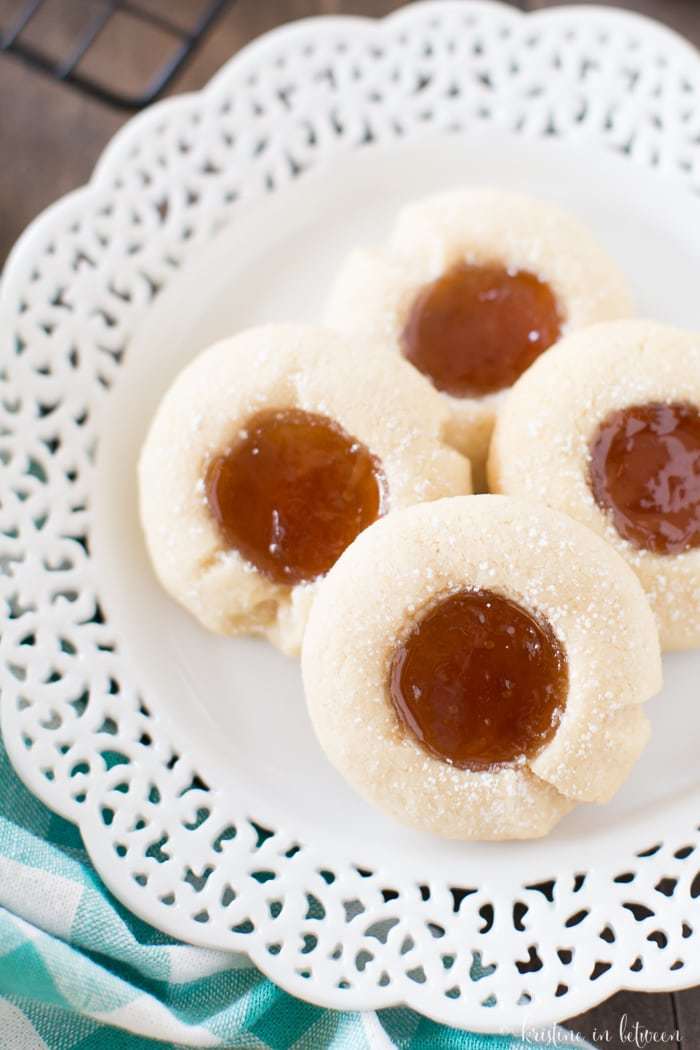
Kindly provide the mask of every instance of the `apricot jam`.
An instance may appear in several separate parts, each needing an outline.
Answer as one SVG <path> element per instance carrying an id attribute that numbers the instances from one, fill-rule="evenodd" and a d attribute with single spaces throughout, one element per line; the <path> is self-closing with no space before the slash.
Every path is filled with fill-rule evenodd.
<path id="1" fill-rule="evenodd" d="M 354 538 L 381 514 L 383 486 L 379 463 L 361 443 L 357 442 L 328 417 L 293 409 L 262 411 L 250 419 L 238 443 L 209 462 L 205 480 L 206 500 L 227 545 L 236 548 L 249 563 L 274 582 L 291 585 L 315 579 L 327 572 Z"/>
<path id="2" fill-rule="evenodd" d="M 435 281 L 420 290 L 412 306 L 402 336 L 403 354 L 417 369 L 430 378 L 436 388 L 456 397 L 480 397 L 511 386 L 539 355 L 560 339 L 562 322 L 557 301 L 550 287 L 528 271 L 513 272 L 498 265 L 473 265 L 460 262 Z"/>
<path id="3" fill-rule="evenodd" d="M 427 612 L 395 652 L 390 671 L 390 695 L 400 721 L 430 754 L 459 768 L 484 771 L 536 755 L 553 737 L 566 702 L 568 689 L 568 666 L 565 653 L 550 627 L 516 603 L 493 592 L 477 590 L 453 593 Z"/>
<path id="4" fill-rule="evenodd" d="M 618 533 L 637 548 L 660 554 L 675 554 L 700 546 L 700 413 L 690 404 L 653 402 L 613 412 L 603 421 L 590 447 L 590 484 L 595 499 L 600 507 L 608 512 Z"/>

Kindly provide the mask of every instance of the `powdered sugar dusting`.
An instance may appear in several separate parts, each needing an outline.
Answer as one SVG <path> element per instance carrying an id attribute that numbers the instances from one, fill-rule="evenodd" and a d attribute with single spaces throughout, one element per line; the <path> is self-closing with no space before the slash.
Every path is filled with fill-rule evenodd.
<path id="1" fill-rule="evenodd" d="M 547 203 L 501 190 L 462 188 L 422 199 L 405 208 L 399 215 L 389 243 L 371 252 L 354 252 L 346 262 L 331 293 L 326 312 L 327 322 L 352 338 L 400 352 L 402 335 L 411 306 L 419 290 L 460 261 L 475 265 L 504 265 L 509 272 L 528 271 L 550 286 L 558 302 L 564 334 L 600 321 L 630 316 L 634 311 L 624 275 L 576 218 Z M 440 395 L 451 414 L 451 436 L 455 447 L 470 457 L 478 486 L 482 488 L 490 433 L 505 391 L 480 398 L 456 398 L 444 393 Z"/>
<path id="2" fill-rule="evenodd" d="M 492 487 L 497 491 L 537 501 L 566 512 L 605 538 L 636 572 L 655 611 L 664 648 L 685 648 L 700 645 L 700 549 L 669 556 L 636 548 L 619 535 L 609 515 L 596 504 L 589 482 L 590 445 L 601 422 L 613 411 L 651 402 L 687 402 L 700 406 L 700 336 L 644 321 L 628 321 L 599 325 L 566 339 L 534 365 L 512 390 L 495 431 L 490 464 Z"/>
<path id="3" fill-rule="evenodd" d="M 328 417 L 377 457 L 383 480 L 381 514 L 422 501 L 470 491 L 469 464 L 449 447 L 442 436 L 447 413 L 437 392 L 408 365 L 400 365 L 387 350 L 355 346 L 327 329 L 295 325 L 273 325 L 246 331 L 203 352 L 178 377 L 161 402 L 142 453 L 140 469 L 142 519 L 152 559 L 164 587 L 210 629 L 223 634 L 261 633 L 292 653 L 299 649 L 309 603 L 295 598 L 297 588 L 275 584 L 262 576 L 234 550 L 227 549 L 209 510 L 204 478 L 211 459 L 246 438 L 248 420 L 262 410 L 297 408 Z"/>
<path id="4" fill-rule="evenodd" d="M 309 628 L 303 661 L 311 714 L 322 744 L 331 758 L 359 789 L 400 819 L 450 836 L 493 838 L 543 834 L 577 801 L 608 798 L 620 785 L 646 741 L 647 723 L 639 705 L 659 687 L 660 661 L 654 623 L 639 586 L 627 568 L 606 545 L 568 519 L 518 502 L 485 496 L 443 501 L 409 510 L 371 528 L 347 551 L 321 588 Z M 462 770 L 428 756 L 411 736 L 400 728 L 387 697 L 387 671 L 396 646 L 431 605 L 463 589 L 491 589 L 521 604 L 550 626 L 567 652 L 570 680 L 568 700 L 551 743 L 534 759 L 484 773 Z"/>

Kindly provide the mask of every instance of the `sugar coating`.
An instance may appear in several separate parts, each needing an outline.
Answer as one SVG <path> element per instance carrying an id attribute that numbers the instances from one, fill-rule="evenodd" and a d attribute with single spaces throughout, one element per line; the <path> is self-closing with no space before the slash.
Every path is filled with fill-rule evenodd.
<path id="1" fill-rule="evenodd" d="M 295 408 L 328 416 L 369 449 L 381 462 L 386 491 L 384 511 L 389 512 L 418 502 L 471 491 L 469 462 L 446 444 L 443 435 L 450 414 L 429 382 L 385 350 L 349 344 L 334 331 L 298 325 L 271 325 L 250 330 L 216 344 L 195 358 L 174 381 L 158 408 L 142 450 L 139 466 L 140 513 L 151 561 L 164 588 L 208 629 L 226 635 L 252 633 L 266 636 L 286 652 L 297 653 L 317 583 L 289 587 L 269 581 L 234 549 L 227 548 L 207 505 L 204 478 L 209 460 L 244 438 L 249 417 L 262 410 Z"/>
<path id="2" fill-rule="evenodd" d="M 700 408 L 700 335 L 645 321 L 624 321 L 600 325 L 570 336 L 532 366 L 513 387 L 501 413 L 493 437 L 488 470 L 491 490 L 547 504 L 567 513 L 603 536 L 635 570 L 655 611 L 664 650 L 700 647 L 700 548 L 669 556 L 638 549 L 620 536 L 607 513 L 597 505 L 589 485 L 589 447 L 601 422 L 613 411 L 650 402 L 689 402 Z"/>
<path id="3" fill-rule="evenodd" d="M 661 687 L 661 660 L 655 621 L 637 578 L 615 551 L 597 535 L 564 515 L 502 496 L 486 495 L 445 499 L 405 510 L 371 526 L 346 550 L 321 585 L 308 624 L 301 657 L 309 713 L 320 742 L 330 760 L 359 793 L 403 823 L 450 838 L 471 839 L 533 838 L 546 834 L 578 801 L 607 802 L 624 782 L 649 737 L 649 723 L 640 705 Z M 429 755 L 399 722 L 388 694 L 389 669 L 396 646 L 409 633 L 424 610 L 446 596 L 464 588 L 494 590 L 548 621 L 567 654 L 570 681 L 567 703 L 552 740 L 533 760 L 486 772 L 465 771 Z"/>
<path id="4" fill-rule="evenodd" d="M 422 285 L 434 281 L 460 260 L 473 264 L 500 264 L 511 270 L 528 270 L 551 287 L 563 312 L 563 331 L 567 333 L 593 323 L 632 316 L 633 306 L 624 276 L 585 227 L 555 206 L 520 194 L 488 189 L 460 189 L 432 196 L 406 207 L 399 215 L 391 240 L 382 250 L 355 252 L 349 257 L 332 290 L 324 318 L 329 325 L 358 339 L 386 345 L 396 352 L 415 296 Z M 476 481 L 483 482 L 488 445 L 496 413 L 506 391 L 477 398 L 457 398 L 442 392 L 451 414 L 450 441 L 471 459 Z"/>

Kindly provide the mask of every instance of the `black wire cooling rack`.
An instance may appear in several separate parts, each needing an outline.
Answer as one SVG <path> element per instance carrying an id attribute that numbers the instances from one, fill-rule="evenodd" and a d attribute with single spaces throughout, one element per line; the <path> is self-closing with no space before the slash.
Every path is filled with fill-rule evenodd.
<path id="1" fill-rule="evenodd" d="M 160 95 L 182 68 L 217 20 L 237 0 L 208 0 L 194 16 L 192 25 L 186 27 L 166 13 L 162 14 L 156 9 L 136 0 L 98 0 L 90 5 L 90 13 L 75 40 L 71 41 L 63 54 L 57 57 L 31 32 L 50 10 L 53 0 L 25 0 L 8 25 L 0 25 L 0 52 L 12 54 L 59 81 L 69 83 L 106 102 L 122 108 L 134 110 L 146 106 Z M 139 26 L 157 30 L 164 46 L 154 47 L 152 71 L 148 70 L 147 87 L 139 93 L 130 94 L 102 81 L 84 68 L 93 46 L 113 29 L 115 17 L 129 16 L 136 30 Z M 77 6 L 82 0 L 72 0 Z"/>

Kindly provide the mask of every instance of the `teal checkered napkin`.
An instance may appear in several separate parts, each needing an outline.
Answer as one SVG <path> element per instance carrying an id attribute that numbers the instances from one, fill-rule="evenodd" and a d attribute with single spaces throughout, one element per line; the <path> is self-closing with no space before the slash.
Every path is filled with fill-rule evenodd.
<path id="1" fill-rule="evenodd" d="M 364 1014 L 324 1010 L 294 999 L 266 979 L 241 956 L 190 947 L 167 937 L 130 914 L 105 889 L 91 865 L 75 827 L 50 812 L 17 780 L 0 742 L 0 1050 L 138 1050 L 144 1048 L 218 1047 L 283 1050 L 511 1050 L 542 1045 L 509 1037 L 474 1035 L 437 1025 L 404 1008 Z"/>

